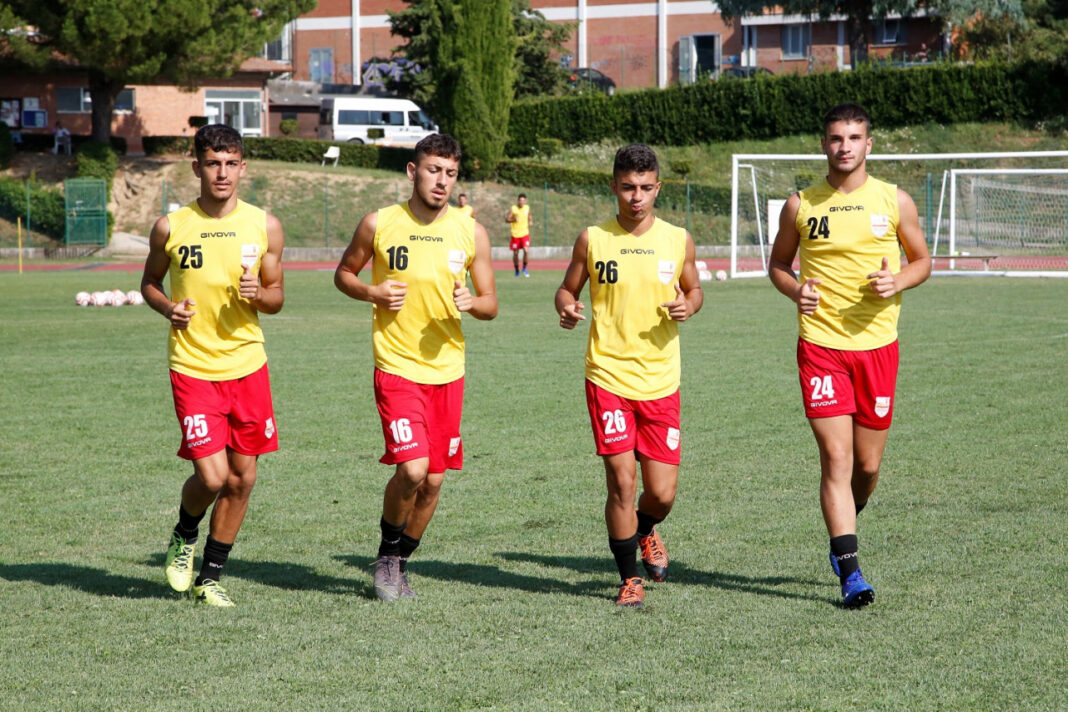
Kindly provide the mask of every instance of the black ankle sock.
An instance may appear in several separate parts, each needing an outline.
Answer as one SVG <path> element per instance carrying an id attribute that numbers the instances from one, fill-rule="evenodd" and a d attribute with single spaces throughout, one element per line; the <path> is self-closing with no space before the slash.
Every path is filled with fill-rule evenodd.
<path id="1" fill-rule="evenodd" d="M 636 554 L 638 546 L 638 536 L 637 533 L 625 539 L 617 539 L 609 538 L 609 547 L 615 559 L 621 580 L 624 580 L 638 576 Z"/>
<path id="2" fill-rule="evenodd" d="M 220 581 L 223 568 L 227 560 L 233 545 L 219 542 L 209 535 L 206 542 L 203 555 L 203 561 L 200 573 L 196 580 L 195 585 L 203 585 L 204 580 Z"/>
<path id="3" fill-rule="evenodd" d="M 398 547 L 400 559 L 400 570 L 405 571 L 407 562 L 410 557 L 418 547 L 421 540 L 402 533 Z"/>
<path id="4" fill-rule="evenodd" d="M 174 529 L 176 534 L 188 543 L 192 543 L 197 540 L 199 524 L 207 511 L 195 516 L 190 514 L 185 510 L 184 506 L 180 504 L 178 522 Z"/>
<path id="5" fill-rule="evenodd" d="M 855 503 L 855 510 L 856 514 L 858 514 L 864 509 L 867 504 L 867 501 L 860 503 Z"/>
<path id="6" fill-rule="evenodd" d="M 650 535 L 656 525 L 663 521 L 663 518 L 657 518 L 639 511 L 636 512 L 638 521 L 637 530 L 638 537 L 645 537 Z"/>
<path id="7" fill-rule="evenodd" d="M 830 543 L 831 552 L 835 557 L 839 566 L 840 578 L 843 582 L 854 572 L 859 568 L 858 547 L 857 535 L 850 534 L 831 538 Z"/>
<path id="8" fill-rule="evenodd" d="M 396 526 L 388 523 L 384 518 L 380 518 L 381 539 L 377 557 L 388 556 L 399 556 L 400 543 L 406 523 L 406 522 Z"/>

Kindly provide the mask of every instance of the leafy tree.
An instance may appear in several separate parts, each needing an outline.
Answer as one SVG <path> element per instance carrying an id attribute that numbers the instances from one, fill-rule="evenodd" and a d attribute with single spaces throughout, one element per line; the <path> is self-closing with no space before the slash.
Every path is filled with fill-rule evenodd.
<path id="1" fill-rule="evenodd" d="M 1068 57 L 1068 0 L 1024 0 L 1021 14 L 1007 14 L 1003 16 L 977 16 L 962 29 L 957 50 L 960 57 L 968 59 L 998 59 L 1003 60 L 1026 59 L 1050 60 L 1059 57 Z"/>
<path id="2" fill-rule="evenodd" d="M 561 67 L 555 57 L 560 54 L 575 29 L 575 23 L 557 23 L 548 21 L 541 12 L 531 9 L 529 0 L 513 0 L 512 6 L 514 29 L 517 40 L 515 68 L 516 73 L 515 88 L 515 98 L 527 96 L 534 97 L 562 93 L 568 80 L 569 70 Z"/>
<path id="3" fill-rule="evenodd" d="M 201 78 L 231 75 L 246 58 L 257 52 L 264 43 L 278 36 L 284 24 L 316 6 L 316 0 L 200 0 L 193 2 L 173 2 L 166 0 L 0 0 L 0 44 L 26 68 L 42 70 L 52 66 L 57 55 L 86 68 L 92 105 L 92 139 L 107 143 L 111 135 L 111 117 L 116 96 L 128 84 L 168 81 L 192 89 Z M 27 27 L 35 28 L 36 32 L 18 31 Z"/>
<path id="4" fill-rule="evenodd" d="M 410 95 L 429 109 L 445 130 L 458 138 L 464 147 L 464 170 L 477 178 L 493 172 L 503 153 L 514 87 L 516 41 L 513 31 L 512 0 L 406 0 L 412 6 L 400 13 L 391 13 L 393 32 L 410 38 L 405 54 L 422 67 L 421 73 L 404 75 Z"/>
<path id="5" fill-rule="evenodd" d="M 555 59 L 569 40 L 574 29 L 574 23 L 556 23 L 548 21 L 539 11 L 531 9 L 529 0 L 511 0 L 513 31 L 516 43 L 514 89 L 516 98 L 560 93 L 566 85 L 568 74 Z M 434 107 L 434 92 L 433 71 L 429 64 L 430 54 L 442 27 L 433 8 L 435 2 L 424 0 L 405 0 L 410 6 L 399 12 L 389 12 L 392 34 L 405 39 L 407 43 L 395 49 L 420 67 L 420 71 L 394 78 L 390 86 L 428 108 Z"/>
<path id="6" fill-rule="evenodd" d="M 846 15 L 847 34 L 853 66 L 868 62 L 869 30 L 873 19 L 885 18 L 888 14 L 897 13 L 907 17 L 923 6 L 944 17 L 950 25 L 960 24 L 979 14 L 989 17 L 1001 17 L 1019 12 L 1020 0 L 930 0 L 926 3 L 919 0 L 721 0 L 720 5 L 724 18 L 728 20 L 745 15 L 757 15 L 778 8 L 785 14 L 809 15 L 825 20 L 834 15 Z"/>

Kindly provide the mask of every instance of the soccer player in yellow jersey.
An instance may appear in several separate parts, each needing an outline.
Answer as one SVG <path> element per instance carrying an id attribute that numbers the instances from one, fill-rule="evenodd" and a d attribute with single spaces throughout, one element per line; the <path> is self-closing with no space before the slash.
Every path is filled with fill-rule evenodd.
<path id="1" fill-rule="evenodd" d="M 930 275 L 931 261 L 913 200 L 906 192 L 866 174 L 866 158 L 872 147 L 870 115 L 857 104 L 842 104 L 830 110 L 823 118 L 824 134 L 820 141 L 828 162 L 827 180 L 791 196 L 781 212 L 779 230 L 769 258 L 769 276 L 775 287 L 796 303 L 799 315 L 798 367 L 805 410 L 819 449 L 821 464 L 820 503 L 830 539 L 830 564 L 840 579 L 844 604 L 849 607 L 866 606 L 874 600 L 874 591 L 859 569 L 856 519 L 875 489 L 892 416 L 898 363 L 897 324 L 902 292 L 923 283 Z M 793 260 L 800 250 L 800 278 L 793 272 Z M 900 266 L 902 249 L 908 264 Z"/>
<path id="2" fill-rule="evenodd" d="M 521 192 L 517 197 L 517 203 L 509 207 L 503 220 L 510 225 L 510 248 L 513 253 L 513 263 L 516 277 L 520 277 L 520 263 L 522 266 L 522 273 L 523 277 L 529 277 L 528 264 L 528 256 L 530 245 L 530 229 L 533 224 L 533 217 L 527 201 L 527 196 Z M 520 250 L 522 254 L 522 264 L 519 256 Z"/>
<path id="3" fill-rule="evenodd" d="M 284 238 L 280 221 L 260 209 L 237 199 L 237 187 L 246 170 L 241 134 L 227 126 L 216 124 L 200 128 L 194 138 L 195 159 L 191 165 L 200 182 L 200 198 L 157 220 L 152 229 L 141 289 L 147 303 L 170 322 L 169 363 L 173 397 L 183 439 L 177 455 L 192 462 L 194 473 L 183 484 L 178 519 L 166 557 L 165 572 L 171 587 L 178 591 L 192 590 L 194 599 L 214 606 L 231 607 L 233 602 L 218 581 L 244 518 L 256 479 L 258 455 L 278 449 L 263 335 L 258 322 L 258 312 L 277 314 L 284 304 L 282 256 Z M 193 581 L 193 560 L 200 521 L 214 502 L 200 575 Z M 163 280 L 170 276 L 170 296 L 164 289 Z"/>
<path id="4" fill-rule="evenodd" d="M 462 193 L 458 195 L 458 210 L 462 213 L 474 219 L 477 219 L 476 212 L 472 205 L 469 203 L 467 194 Z"/>
<path id="5" fill-rule="evenodd" d="M 561 327 L 571 330 L 584 318 L 580 292 L 588 280 L 593 308 L 586 357 L 586 398 L 598 455 L 603 457 L 608 491 L 605 513 L 610 548 L 621 576 L 616 604 L 640 608 L 644 599 L 644 582 L 637 570 L 636 553 L 640 547 L 643 566 L 654 582 L 666 580 L 669 556 L 654 526 L 664 520 L 672 508 L 676 494 L 681 445 L 679 391 L 681 367 L 677 325 L 697 313 L 704 299 L 695 262 L 695 246 L 687 231 L 656 218 L 652 211 L 661 186 L 657 156 L 647 145 L 633 144 L 620 149 L 615 156 L 611 189 L 617 200 L 617 216 L 601 225 L 589 227 L 580 234 L 555 301 Z M 638 464 L 644 489 L 635 508 Z"/>
<path id="6" fill-rule="evenodd" d="M 380 523 L 381 537 L 374 573 L 374 589 L 378 599 L 388 602 L 415 595 L 409 585 L 406 563 L 419 544 L 437 505 L 446 469 L 462 470 L 463 454 L 460 431 L 465 369 L 465 346 L 460 317 L 465 313 L 482 320 L 494 319 L 498 311 L 488 235 L 482 226 L 447 203 L 457 179 L 462 149 L 453 137 L 435 133 L 416 144 L 414 160 L 407 165 L 407 176 L 414 186 L 409 200 L 363 216 L 335 272 L 335 286 L 347 296 L 373 304 L 374 391 L 386 447 L 380 462 L 396 467 L 386 486 Z M 371 281 L 361 280 L 359 272 L 373 258 Z M 469 275 L 476 294 L 466 286 Z"/>

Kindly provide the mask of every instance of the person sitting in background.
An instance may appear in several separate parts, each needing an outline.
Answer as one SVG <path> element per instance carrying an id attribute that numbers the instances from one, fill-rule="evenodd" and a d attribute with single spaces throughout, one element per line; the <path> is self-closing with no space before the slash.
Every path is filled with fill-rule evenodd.
<path id="1" fill-rule="evenodd" d="M 54 133 L 54 145 L 52 150 L 53 154 L 58 154 L 61 148 L 67 155 L 71 155 L 71 135 L 69 130 L 64 127 L 61 122 L 57 120 L 55 124 Z"/>

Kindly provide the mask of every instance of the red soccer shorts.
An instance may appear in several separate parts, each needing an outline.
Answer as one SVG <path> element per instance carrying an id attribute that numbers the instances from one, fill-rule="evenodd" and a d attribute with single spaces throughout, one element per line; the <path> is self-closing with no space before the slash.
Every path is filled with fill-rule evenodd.
<path id="1" fill-rule="evenodd" d="M 663 398 L 642 401 L 623 398 L 604 389 L 586 379 L 586 397 L 598 455 L 611 455 L 634 450 L 653 460 L 677 466 L 680 461 L 680 400 L 678 391 Z"/>
<path id="2" fill-rule="evenodd" d="M 798 339 L 797 358 L 806 417 L 813 418 L 853 415 L 857 424 L 870 429 L 883 430 L 890 428 L 893 414 L 893 405 L 899 359 L 898 341 L 877 349 L 861 351 L 849 351 L 827 348 Z"/>
<path id="3" fill-rule="evenodd" d="M 241 378 L 224 381 L 207 381 L 170 370 L 170 377 L 176 413 L 182 429 L 182 443 L 177 453 L 179 457 L 190 460 L 201 459 L 227 448 L 245 455 L 257 455 L 278 450 L 268 368 L 266 364 L 252 374 Z"/>
<path id="4" fill-rule="evenodd" d="M 515 251 L 522 249 L 529 249 L 530 245 L 530 236 L 527 235 L 522 237 L 512 237 L 510 240 L 510 250 Z"/>
<path id="5" fill-rule="evenodd" d="M 415 383 L 402 377 L 384 372 L 376 368 L 374 372 L 374 391 L 386 446 L 385 453 L 379 460 L 385 464 L 396 464 L 425 457 L 429 459 L 429 473 L 443 473 L 448 469 L 461 470 L 463 463 L 462 441 L 460 431 L 463 401 L 464 381 L 463 377 L 449 383 L 437 385 Z"/>

